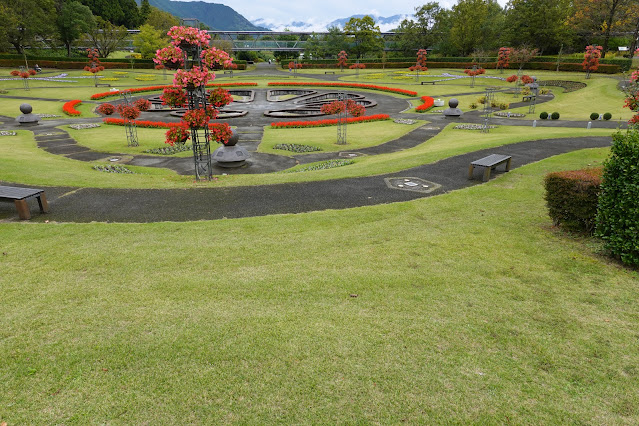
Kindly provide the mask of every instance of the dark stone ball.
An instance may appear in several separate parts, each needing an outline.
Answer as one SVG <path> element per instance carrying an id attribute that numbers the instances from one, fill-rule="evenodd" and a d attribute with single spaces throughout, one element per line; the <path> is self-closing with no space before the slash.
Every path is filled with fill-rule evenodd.
<path id="1" fill-rule="evenodd" d="M 24 103 L 20 105 L 20 111 L 24 114 L 30 114 L 32 111 L 32 107 L 30 104 Z"/>
<path id="2" fill-rule="evenodd" d="M 457 108 L 459 101 L 455 98 L 451 98 L 449 101 L 449 107 L 452 108 Z"/>

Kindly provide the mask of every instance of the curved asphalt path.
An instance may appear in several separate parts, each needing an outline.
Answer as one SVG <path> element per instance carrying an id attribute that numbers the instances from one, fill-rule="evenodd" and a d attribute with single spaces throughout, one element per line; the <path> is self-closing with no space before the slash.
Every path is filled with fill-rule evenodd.
<path id="1" fill-rule="evenodd" d="M 467 178 L 468 165 L 472 161 L 493 153 L 513 156 L 511 169 L 556 155 L 586 148 L 608 147 L 611 143 L 611 137 L 583 137 L 530 141 L 472 152 L 391 174 L 326 181 L 246 187 L 183 189 L 111 189 L 56 187 L 45 188 L 51 212 L 46 215 L 37 214 L 37 202 L 30 201 L 33 221 L 84 222 L 126 222 L 187 221 L 262 216 L 274 214 L 297 213 L 330 209 L 340 209 L 411 200 L 440 194 L 481 183 L 481 173 L 476 170 L 474 181 Z M 395 141 L 368 149 L 370 154 L 400 150 L 422 142 L 438 133 L 448 123 L 438 116 L 432 124 L 423 126 Z M 394 183 L 409 178 L 420 180 L 429 186 L 416 191 L 397 187 Z M 0 202 L 0 219 L 17 218 L 14 205 Z M 506 119 L 491 119 L 491 124 L 520 125 L 531 125 L 531 121 Z M 478 113 L 472 112 L 463 116 L 460 122 L 477 123 L 481 121 Z M 582 123 L 547 122 L 550 126 L 573 127 Z M 323 154 L 303 156 L 304 162 L 319 161 Z M 432 119 L 432 116 L 414 115 L 420 119 Z M 616 127 L 617 123 L 606 123 L 606 127 Z M 411 115 L 402 114 L 402 118 L 411 118 Z"/>

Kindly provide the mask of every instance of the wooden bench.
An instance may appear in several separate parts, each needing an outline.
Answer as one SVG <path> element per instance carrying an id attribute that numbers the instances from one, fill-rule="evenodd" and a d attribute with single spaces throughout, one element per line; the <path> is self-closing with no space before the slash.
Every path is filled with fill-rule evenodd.
<path id="1" fill-rule="evenodd" d="M 483 181 L 485 182 L 489 180 L 491 171 L 501 164 L 505 164 L 505 170 L 507 173 L 510 169 L 511 163 L 511 156 L 496 154 L 492 154 L 488 156 L 472 162 L 469 167 L 469 174 L 468 178 L 471 179 L 473 178 L 473 172 L 475 167 L 480 167 L 484 168 L 483 177 Z"/>
<path id="2" fill-rule="evenodd" d="M 325 74 L 335 74 L 335 71 L 325 71 Z"/>
<path id="3" fill-rule="evenodd" d="M 47 213 L 49 209 L 44 190 L 40 189 L 35 189 L 4 186 L 0 186 L 0 201 L 13 201 L 17 209 L 20 219 L 25 220 L 29 220 L 31 216 L 28 204 L 27 203 L 27 199 L 34 197 L 36 197 L 40 208 L 40 213 Z"/>
<path id="4" fill-rule="evenodd" d="M 230 74 L 232 78 L 233 73 L 233 70 L 225 70 L 224 69 L 223 74 Z"/>
<path id="5" fill-rule="evenodd" d="M 435 85 L 435 81 L 421 81 L 420 83 L 421 85 L 430 84 Z"/>

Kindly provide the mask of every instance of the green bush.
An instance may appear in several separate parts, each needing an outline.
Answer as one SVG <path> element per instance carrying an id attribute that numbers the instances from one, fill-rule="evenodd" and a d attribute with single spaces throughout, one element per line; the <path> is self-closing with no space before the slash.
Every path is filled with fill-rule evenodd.
<path id="1" fill-rule="evenodd" d="M 599 118 L 599 114 L 595 112 L 594 112 L 590 114 L 590 119 L 593 120 L 597 120 Z"/>
<path id="2" fill-rule="evenodd" d="M 557 112 L 553 112 L 551 115 L 551 119 L 554 120 L 556 120 L 560 118 L 560 114 Z"/>
<path id="3" fill-rule="evenodd" d="M 606 121 L 611 119 L 612 118 L 612 114 L 608 112 L 607 112 L 603 115 L 603 119 L 606 120 Z"/>
<path id="4" fill-rule="evenodd" d="M 625 133 L 616 133 L 613 137 L 610 155 L 604 164 L 603 181 L 601 187 L 596 225 L 596 234 L 604 240 L 605 248 L 614 256 L 629 265 L 639 266 L 639 129 L 630 129 Z"/>
<path id="5" fill-rule="evenodd" d="M 592 233 L 595 226 L 597 211 L 598 196 L 600 189 L 602 168 L 594 168 L 572 171 L 556 172 L 548 174 L 545 178 L 546 200 L 550 215 L 555 225 L 559 225 L 566 230 L 572 231 Z"/>
<path id="6" fill-rule="evenodd" d="M 549 114 L 548 113 L 544 111 L 545 112 L 541 112 L 539 117 L 544 120 L 548 118 Z"/>

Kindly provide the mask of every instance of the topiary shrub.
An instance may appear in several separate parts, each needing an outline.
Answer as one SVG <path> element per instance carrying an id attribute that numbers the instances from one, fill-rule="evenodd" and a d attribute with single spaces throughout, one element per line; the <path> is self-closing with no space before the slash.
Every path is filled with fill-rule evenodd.
<path id="1" fill-rule="evenodd" d="M 599 114 L 595 112 L 594 112 L 590 114 L 590 119 L 593 120 L 597 120 L 599 118 Z"/>
<path id="2" fill-rule="evenodd" d="M 596 235 L 604 239 L 604 246 L 612 255 L 628 265 L 639 266 L 639 129 L 631 128 L 625 133 L 616 133 L 613 137 L 613 141 L 609 157 L 604 164 L 603 178 L 599 200 L 596 224 Z"/>
<path id="3" fill-rule="evenodd" d="M 554 120 L 555 120 L 559 119 L 560 115 L 558 112 L 553 112 L 551 115 L 551 119 Z"/>
<path id="4" fill-rule="evenodd" d="M 570 231 L 592 233 L 594 229 L 597 213 L 598 196 L 600 189 L 602 168 L 593 168 L 573 171 L 554 172 L 547 175 L 544 180 L 546 192 L 545 197 L 550 216 L 556 226 L 559 225 L 563 228 Z"/>
<path id="5" fill-rule="evenodd" d="M 603 119 L 607 121 L 611 119 L 612 118 L 612 114 L 608 112 L 607 112 L 603 115 Z"/>
<path id="6" fill-rule="evenodd" d="M 545 112 L 541 112 L 539 117 L 544 120 L 548 118 L 549 114 L 548 113 L 544 111 Z"/>

